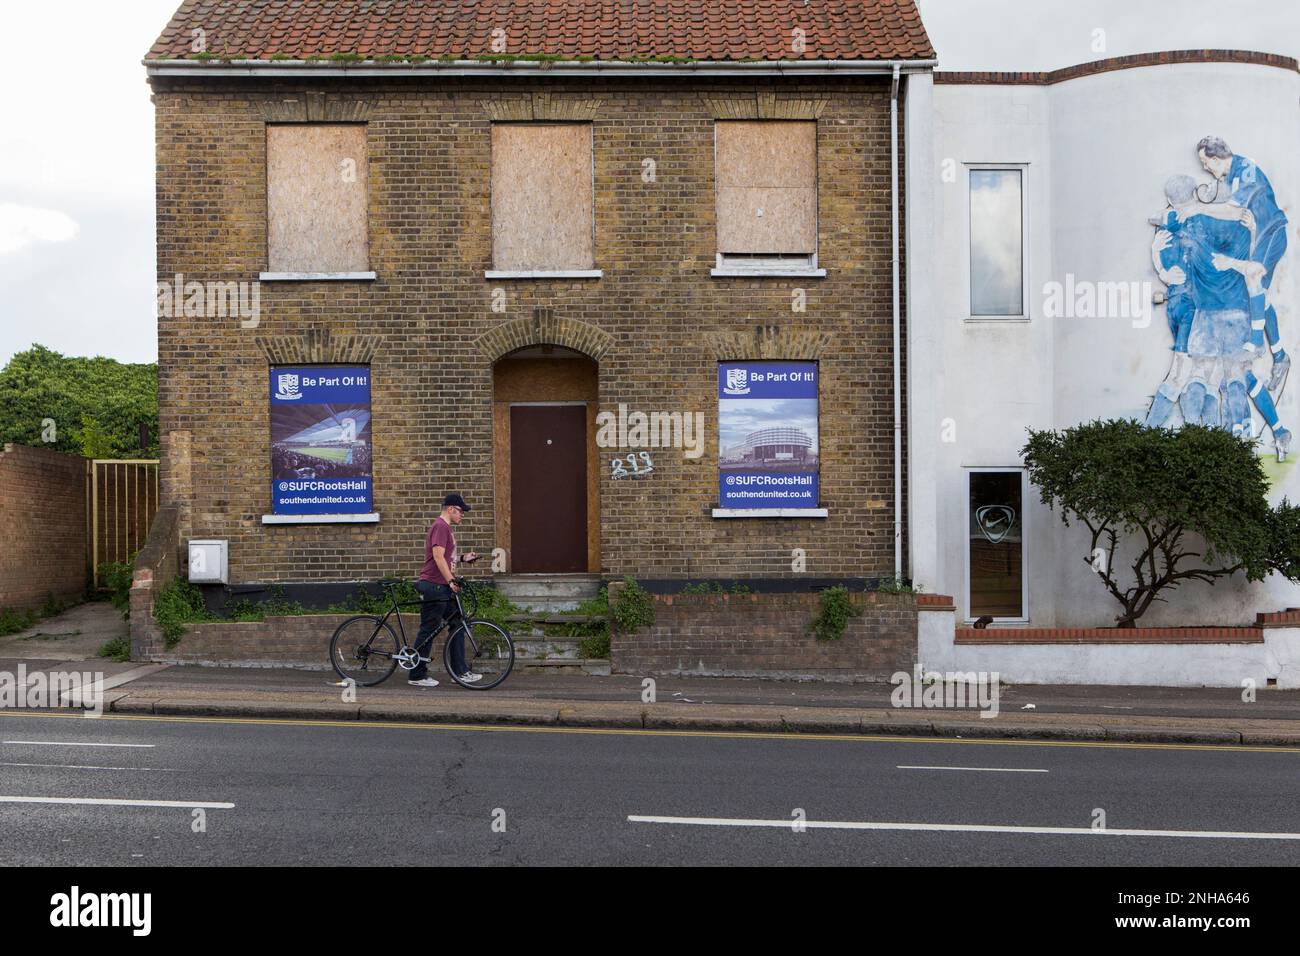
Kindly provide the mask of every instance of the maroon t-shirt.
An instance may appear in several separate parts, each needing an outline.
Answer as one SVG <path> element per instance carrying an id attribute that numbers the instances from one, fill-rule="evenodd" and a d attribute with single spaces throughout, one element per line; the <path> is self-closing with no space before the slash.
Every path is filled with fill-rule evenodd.
<path id="1" fill-rule="evenodd" d="M 448 585 L 451 581 L 445 580 L 434 558 L 433 548 L 442 546 L 445 550 L 444 556 L 449 568 L 455 573 L 456 547 L 455 538 L 449 523 L 438 517 L 432 523 L 426 539 L 425 554 L 425 561 L 420 575 L 421 579 L 432 583 Z"/>

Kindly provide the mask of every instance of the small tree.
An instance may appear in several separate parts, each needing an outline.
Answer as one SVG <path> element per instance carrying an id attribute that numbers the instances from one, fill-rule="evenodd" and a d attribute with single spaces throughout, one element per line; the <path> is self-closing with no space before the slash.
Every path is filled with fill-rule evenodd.
<path id="1" fill-rule="evenodd" d="M 1284 501 L 1274 509 L 1267 503 L 1268 482 L 1252 445 L 1221 429 L 1187 425 L 1177 431 L 1147 427 L 1132 420 L 1097 421 L 1058 432 L 1032 430 L 1022 453 L 1031 481 L 1039 487 L 1043 503 L 1058 509 L 1066 526 L 1075 519 L 1091 533 L 1090 552 L 1083 557 L 1123 608 L 1116 625 L 1130 628 L 1164 592 L 1189 579 L 1210 582 L 1240 572 L 1254 582 L 1275 571 L 1293 580 L 1300 578 L 1300 509 Z M 1137 552 L 1130 566 L 1131 578 L 1120 572 L 1120 543 Z M 1204 543 L 1203 551 L 1192 550 L 1198 541 Z"/>

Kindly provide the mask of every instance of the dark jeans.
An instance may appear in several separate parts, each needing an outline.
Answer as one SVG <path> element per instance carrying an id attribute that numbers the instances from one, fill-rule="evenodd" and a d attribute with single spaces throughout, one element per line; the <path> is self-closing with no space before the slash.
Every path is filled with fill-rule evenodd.
<path id="1" fill-rule="evenodd" d="M 458 613 L 453 594 L 449 586 L 418 580 L 416 586 L 421 598 L 421 624 L 417 639 L 416 650 L 421 657 L 432 657 L 431 650 L 433 639 L 444 619 L 450 621 L 448 639 L 451 643 L 450 656 L 452 669 L 456 675 L 463 675 L 467 669 L 464 658 L 463 638 L 458 627 Z M 426 663 L 420 662 L 409 674 L 409 680 L 421 680 L 428 676 Z"/>

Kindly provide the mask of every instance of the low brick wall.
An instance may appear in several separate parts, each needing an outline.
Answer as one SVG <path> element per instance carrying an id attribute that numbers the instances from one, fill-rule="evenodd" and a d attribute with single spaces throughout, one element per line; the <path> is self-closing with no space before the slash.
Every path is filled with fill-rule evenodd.
<path id="1" fill-rule="evenodd" d="M 87 536 L 87 466 L 84 458 L 35 447 L 5 444 L 0 452 L 0 584 L 0 607 L 26 610 L 41 606 L 51 596 L 65 601 L 84 598 L 88 581 Z"/>
<path id="2" fill-rule="evenodd" d="M 1125 628 L 1106 627 L 1084 628 L 991 627 L 982 629 L 962 627 L 955 630 L 955 644 L 999 644 L 1020 645 L 1043 644 L 1214 644 L 1264 643 L 1262 627 L 1205 626 L 1165 627 Z"/>
<path id="3" fill-rule="evenodd" d="M 820 607 L 819 593 L 772 593 L 684 595 L 652 595 L 656 623 L 633 633 L 614 632 L 611 636 L 611 666 L 614 673 L 810 679 L 862 682 L 887 681 L 896 671 L 910 672 L 916 660 L 917 616 L 915 596 L 870 592 L 849 595 L 862 614 L 850 619 L 843 636 L 836 641 L 820 641 L 812 633 L 812 622 Z M 611 604 L 623 585 L 616 581 L 610 585 Z"/>
<path id="4" fill-rule="evenodd" d="M 159 510 L 155 516 L 144 546 L 137 554 L 134 565 L 132 584 L 129 595 L 131 656 L 133 660 L 150 660 L 165 647 L 163 635 L 153 619 L 154 602 L 158 592 L 177 576 L 180 567 L 179 512 L 175 506 L 168 506 Z"/>
<path id="5" fill-rule="evenodd" d="M 321 614 L 317 615 L 270 616 L 259 622 L 222 622 L 191 625 L 176 646 L 169 650 L 160 646 L 148 658 L 153 661 L 169 663 L 245 666 L 285 667 L 330 670 L 329 645 L 337 626 L 353 614 Z M 419 614 L 402 614 L 407 641 L 413 644 L 419 629 Z M 441 654 L 441 639 L 434 650 Z M 396 623 L 389 619 L 396 632 Z"/>

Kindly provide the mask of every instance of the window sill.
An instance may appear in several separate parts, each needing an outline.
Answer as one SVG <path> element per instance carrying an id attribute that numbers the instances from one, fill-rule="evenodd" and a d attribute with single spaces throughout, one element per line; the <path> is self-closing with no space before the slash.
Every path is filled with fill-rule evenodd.
<path id="1" fill-rule="evenodd" d="M 590 270 L 489 270 L 484 273 L 485 279 L 491 280 L 504 279 L 598 279 L 603 277 L 603 270 L 597 269 Z"/>
<path id="2" fill-rule="evenodd" d="M 1025 315 L 989 316 L 984 316 L 965 316 L 964 321 L 971 324 L 983 324 L 987 323 L 992 324 L 1002 323 L 1025 324 L 1031 322 L 1031 317 Z"/>
<path id="3" fill-rule="evenodd" d="M 822 278 L 828 274 L 825 268 L 771 267 L 744 267 L 728 266 L 711 269 L 711 277 L 733 277 L 750 278 L 754 277 L 795 278 Z"/>
<path id="4" fill-rule="evenodd" d="M 371 271 L 363 272 L 319 273 L 279 272 L 263 272 L 259 274 L 259 281 L 268 282 L 276 281 L 297 282 L 326 281 L 374 281 L 377 277 L 376 273 Z"/>
<path id="5" fill-rule="evenodd" d="M 828 508 L 777 508 L 753 509 L 713 508 L 710 515 L 714 518 L 828 518 Z"/>
<path id="6" fill-rule="evenodd" d="M 340 524 L 345 523 L 378 523 L 380 519 L 380 513 L 340 514 L 279 515 L 275 514 L 265 514 L 261 516 L 262 525 Z"/>

